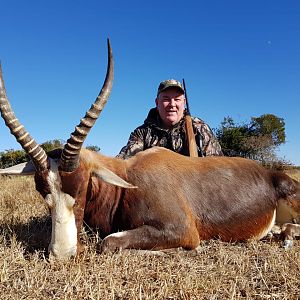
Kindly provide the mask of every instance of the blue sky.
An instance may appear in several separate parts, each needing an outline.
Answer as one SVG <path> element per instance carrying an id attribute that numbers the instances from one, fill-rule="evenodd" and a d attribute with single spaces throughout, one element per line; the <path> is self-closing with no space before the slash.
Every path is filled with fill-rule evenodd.
<path id="1" fill-rule="evenodd" d="M 0 40 L 0 56 L 8 97 L 17 116 L 38 143 L 54 139 L 66 140 L 96 97 L 104 79 L 107 61 L 106 38 L 110 37 L 115 61 L 115 79 L 111 97 L 99 119 L 87 138 L 85 145 L 99 145 L 103 154 L 115 156 L 127 141 L 130 132 L 144 121 L 149 109 L 153 107 L 157 88 L 160 81 L 170 78 L 185 79 L 192 114 L 203 119 L 213 128 L 217 128 L 224 117 L 230 116 L 237 122 L 249 122 L 250 118 L 270 113 L 284 119 L 286 124 L 286 144 L 281 147 L 278 155 L 300 166 L 299 102 L 300 88 L 300 2 L 288 0 L 216 1 L 180 1 L 102 0 L 32 1 L 0 0 L 1 13 Z M 0 126 L 0 151 L 20 148 L 2 120 Z"/>

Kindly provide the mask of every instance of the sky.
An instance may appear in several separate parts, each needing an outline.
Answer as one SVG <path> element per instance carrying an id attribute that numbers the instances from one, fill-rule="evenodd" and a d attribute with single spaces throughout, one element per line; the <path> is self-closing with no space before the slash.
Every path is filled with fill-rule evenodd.
<path id="1" fill-rule="evenodd" d="M 213 128 L 217 128 L 225 117 L 230 116 L 237 123 L 250 122 L 251 117 L 258 117 L 264 114 L 273 114 L 285 120 L 286 142 L 279 150 L 278 156 L 296 165 L 300 165 L 299 101 L 300 93 L 300 1 L 294 0 L 208 1 L 196 0 L 174 1 L 154 0 L 149 1 L 133 0 L 86 0 L 42 1 L 0 0 L 1 13 L 0 40 L 0 57 L 8 98 L 17 117 L 38 143 L 56 139 L 67 140 L 98 94 L 104 80 L 107 63 L 106 39 L 110 37 L 115 63 L 115 75 L 112 93 L 102 113 L 88 136 L 84 145 L 95 145 L 101 148 L 101 153 L 114 157 L 126 143 L 131 132 L 144 121 L 150 108 L 154 107 L 157 88 L 161 80 L 172 78 L 180 80 L 185 79 L 191 114 L 202 119 Z M 0 119 L 0 151 L 21 148 Z"/>

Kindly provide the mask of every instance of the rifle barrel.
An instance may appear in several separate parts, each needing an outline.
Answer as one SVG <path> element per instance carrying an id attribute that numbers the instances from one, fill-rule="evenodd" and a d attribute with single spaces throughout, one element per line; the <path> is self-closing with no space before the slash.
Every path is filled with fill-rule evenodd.
<path id="1" fill-rule="evenodd" d="M 183 85 L 186 101 L 186 111 L 187 115 L 191 116 L 189 115 L 191 115 L 190 112 L 188 99 L 187 94 L 185 82 L 184 78 L 182 81 L 183 81 Z"/>

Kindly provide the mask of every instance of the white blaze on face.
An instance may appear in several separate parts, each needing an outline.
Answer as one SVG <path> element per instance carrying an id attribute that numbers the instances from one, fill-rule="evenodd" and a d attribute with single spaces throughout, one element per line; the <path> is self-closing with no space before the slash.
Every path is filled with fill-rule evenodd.
<path id="1" fill-rule="evenodd" d="M 76 254 L 77 248 L 77 230 L 75 222 L 75 216 L 73 211 L 73 207 L 75 203 L 75 199 L 68 194 L 61 192 L 61 180 L 58 172 L 58 168 L 57 163 L 53 160 L 50 161 L 51 167 L 49 171 L 48 183 L 50 187 L 51 193 L 47 195 L 45 199 L 51 211 L 52 223 L 52 228 L 51 241 L 48 248 L 49 252 L 53 254 L 56 258 L 62 259 L 67 258 Z"/>

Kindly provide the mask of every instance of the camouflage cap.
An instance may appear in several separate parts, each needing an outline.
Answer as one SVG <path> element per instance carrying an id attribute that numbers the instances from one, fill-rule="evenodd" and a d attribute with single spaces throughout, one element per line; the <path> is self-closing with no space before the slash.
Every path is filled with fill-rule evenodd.
<path id="1" fill-rule="evenodd" d="M 174 79 L 167 79 L 169 80 L 165 80 L 160 83 L 158 88 L 157 95 L 157 96 L 163 91 L 169 88 L 173 87 L 177 88 L 183 92 L 181 93 L 184 93 L 184 89 L 180 81 L 178 81 Z"/>

